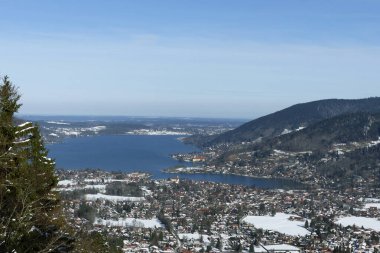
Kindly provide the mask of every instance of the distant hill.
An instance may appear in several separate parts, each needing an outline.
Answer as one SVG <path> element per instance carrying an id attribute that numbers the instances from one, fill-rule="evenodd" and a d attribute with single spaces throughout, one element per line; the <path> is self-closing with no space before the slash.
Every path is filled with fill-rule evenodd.
<path id="1" fill-rule="evenodd" d="M 297 104 L 282 110 L 259 118 L 246 123 L 235 129 L 219 135 L 204 137 L 195 136 L 188 139 L 188 141 L 201 146 L 207 146 L 225 143 L 234 143 L 255 141 L 260 138 L 274 137 L 286 133 L 294 131 L 301 128 L 307 127 L 320 121 L 344 114 L 360 112 L 375 113 L 380 113 L 380 97 L 372 97 L 374 98 L 358 99 L 329 99 Z"/>
<path id="2" fill-rule="evenodd" d="M 368 142 L 378 140 L 380 133 L 380 113 L 375 114 L 364 112 L 358 112 L 356 113 L 344 114 L 315 123 L 304 129 L 279 136 L 271 139 L 261 145 L 275 149 L 290 151 L 322 151 L 331 148 L 333 144 L 360 142 Z"/>

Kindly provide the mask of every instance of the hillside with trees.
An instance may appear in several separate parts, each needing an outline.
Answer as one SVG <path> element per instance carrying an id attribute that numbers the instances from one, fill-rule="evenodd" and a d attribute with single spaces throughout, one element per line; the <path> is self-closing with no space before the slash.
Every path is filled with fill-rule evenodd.
<path id="1" fill-rule="evenodd" d="M 267 142 L 267 145 L 273 148 L 289 151 L 321 151 L 331 149 L 334 144 L 357 142 L 367 141 L 368 142 L 377 140 L 380 134 L 380 114 L 362 113 L 352 113 L 338 116 L 321 121 L 301 130 L 278 136 Z"/>
<path id="2" fill-rule="evenodd" d="M 219 155 L 210 160 L 208 166 L 222 167 L 229 163 L 233 173 L 278 177 L 300 176 L 299 179 L 312 181 L 316 178 L 328 178 L 331 182 L 330 186 L 346 186 L 361 178 L 370 179 L 378 186 L 377 181 L 380 171 L 380 113 L 359 112 L 340 115 L 317 122 L 305 128 L 276 136 L 272 138 L 267 137 L 258 142 L 247 143 L 216 147 Z"/>
<path id="3" fill-rule="evenodd" d="M 193 136 L 187 139 L 188 142 L 196 144 L 200 146 L 209 146 L 226 143 L 253 142 L 265 138 L 270 138 L 302 128 L 310 126 L 315 123 L 344 114 L 361 112 L 376 113 L 380 112 L 380 98 L 377 97 L 362 99 L 329 99 L 310 102 L 295 105 L 248 122 L 237 128 L 219 135 L 207 136 Z"/>

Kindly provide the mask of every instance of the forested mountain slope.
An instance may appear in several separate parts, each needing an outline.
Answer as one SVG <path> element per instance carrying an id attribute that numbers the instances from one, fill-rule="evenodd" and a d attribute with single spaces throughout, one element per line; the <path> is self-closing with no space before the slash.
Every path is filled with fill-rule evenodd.
<path id="1" fill-rule="evenodd" d="M 322 100 L 299 104 L 297 104 L 282 110 L 259 118 L 246 123 L 235 129 L 219 135 L 204 137 L 195 136 L 187 140 L 201 146 L 207 146 L 224 143 L 234 143 L 255 141 L 260 138 L 273 137 L 308 126 L 320 121 L 344 114 L 360 112 L 364 112 L 375 113 L 380 112 L 380 97 L 372 97 L 374 98 L 358 99 L 353 100 L 343 99 L 332 99 Z"/>

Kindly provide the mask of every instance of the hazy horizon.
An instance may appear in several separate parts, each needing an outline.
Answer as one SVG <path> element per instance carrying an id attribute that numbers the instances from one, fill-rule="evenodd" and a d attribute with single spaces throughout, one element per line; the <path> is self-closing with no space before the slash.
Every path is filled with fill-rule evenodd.
<path id="1" fill-rule="evenodd" d="M 149 119 L 160 118 L 166 118 L 170 119 L 171 118 L 176 119 L 174 118 L 183 119 L 202 119 L 221 120 L 225 119 L 227 120 L 245 121 L 249 121 L 280 111 L 289 107 L 288 106 L 275 111 L 269 112 L 265 114 L 261 115 L 257 115 L 250 118 L 236 117 L 215 117 L 209 116 L 211 117 L 201 116 L 183 116 L 177 115 L 179 116 L 151 115 L 122 115 L 110 114 L 106 115 L 102 114 L 74 114 L 76 113 L 70 114 L 39 114 L 33 113 L 29 114 L 21 113 L 17 113 L 17 116 L 21 118 L 24 117 L 40 118 L 59 117 L 65 118 L 66 117 L 76 117 L 81 118 L 79 117 L 90 118 L 145 118 Z M 369 97 L 365 98 L 358 98 L 361 99 L 366 99 L 374 97 Z M 332 99 L 336 99 L 340 100 L 340 98 L 329 98 Z M 313 101 L 307 101 L 310 102 L 319 101 L 315 100 Z M 350 100 L 356 100 L 354 99 L 347 99 Z M 293 104 L 289 106 L 295 105 L 297 104 Z M 325 99 L 328 100 L 330 99 Z"/>
<path id="2" fill-rule="evenodd" d="M 235 118 L 252 119 L 283 109 L 294 104 L 330 98 L 353 99 L 380 96 L 380 73 L 378 69 L 380 62 L 380 2 L 369 0 L 339 0 L 326 2 L 293 0 L 287 1 L 206 1 L 123 1 L 117 0 L 105 1 L 17 1 L 3 0 L 2 5 L 3 12 L 0 21 L 0 30 L 3 36 L 0 42 L 0 75 L 8 75 L 16 86 L 20 87 L 23 105 L 20 114 L 49 115 L 120 115 L 155 117 Z"/>
<path id="3" fill-rule="evenodd" d="M 88 114 L 84 115 L 78 114 L 31 114 L 18 113 L 17 112 L 16 117 L 23 118 L 23 117 L 28 118 L 54 118 L 52 117 L 61 118 L 64 120 L 64 118 L 123 118 L 140 119 L 138 118 L 145 119 L 166 119 L 164 118 L 171 119 L 189 119 L 210 120 L 220 120 L 243 121 L 248 121 L 252 120 L 252 118 L 248 118 L 218 117 L 201 117 L 193 116 L 195 117 L 179 116 L 163 116 L 157 115 L 157 116 L 135 115 L 104 115 Z"/>

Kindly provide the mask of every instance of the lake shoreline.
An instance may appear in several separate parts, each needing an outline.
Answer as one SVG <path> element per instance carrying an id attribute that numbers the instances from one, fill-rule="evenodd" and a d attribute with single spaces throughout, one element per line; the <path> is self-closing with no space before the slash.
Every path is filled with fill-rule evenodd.
<path id="1" fill-rule="evenodd" d="M 56 160 L 57 164 L 57 168 L 68 170 L 76 170 L 90 168 L 98 168 L 104 171 L 128 173 L 139 172 L 150 174 L 152 179 L 168 179 L 176 176 L 183 179 L 214 182 L 239 185 L 254 186 L 261 188 L 289 188 L 298 189 L 301 184 L 287 179 L 265 178 L 258 178 L 245 175 L 207 173 L 197 174 L 176 174 L 164 172 L 164 168 L 183 167 L 190 167 L 196 165 L 193 163 L 181 162 L 174 159 L 169 155 L 180 152 L 184 153 L 199 152 L 199 149 L 193 146 L 184 144 L 179 140 L 177 136 L 133 135 L 102 135 L 98 136 L 69 138 L 64 141 L 65 142 L 48 145 L 50 157 Z"/>

